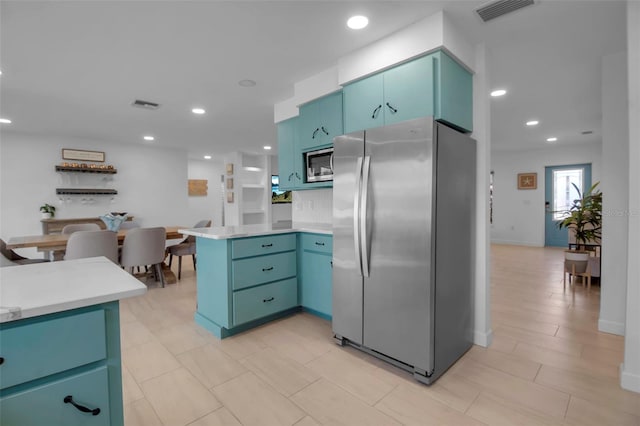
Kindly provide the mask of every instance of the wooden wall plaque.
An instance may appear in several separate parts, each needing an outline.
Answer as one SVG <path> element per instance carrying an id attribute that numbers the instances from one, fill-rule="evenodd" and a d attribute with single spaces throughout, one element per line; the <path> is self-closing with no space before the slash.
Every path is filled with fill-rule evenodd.
<path id="1" fill-rule="evenodd" d="M 206 196 L 208 189 L 208 180 L 188 179 L 188 196 Z"/>

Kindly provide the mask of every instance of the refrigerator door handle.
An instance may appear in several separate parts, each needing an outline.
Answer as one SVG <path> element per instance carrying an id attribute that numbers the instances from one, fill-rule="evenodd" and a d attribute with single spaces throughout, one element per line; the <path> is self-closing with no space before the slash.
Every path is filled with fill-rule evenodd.
<path id="1" fill-rule="evenodd" d="M 356 189 L 354 197 L 353 216 L 353 226 L 355 257 L 358 275 L 362 276 L 362 260 L 360 242 L 360 228 L 359 224 L 361 196 L 362 188 L 361 189 L 362 176 L 363 157 L 358 157 L 356 167 Z"/>
<path id="2" fill-rule="evenodd" d="M 368 186 L 371 156 L 366 156 L 363 163 L 361 192 L 360 213 L 360 242 L 362 262 L 362 273 L 363 277 L 369 277 L 369 267 L 368 238 L 367 213 L 368 191 Z"/>

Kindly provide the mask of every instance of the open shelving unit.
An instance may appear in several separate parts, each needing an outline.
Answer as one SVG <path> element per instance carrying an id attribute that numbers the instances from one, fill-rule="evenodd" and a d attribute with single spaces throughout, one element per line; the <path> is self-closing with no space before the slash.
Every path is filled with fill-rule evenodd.
<path id="1" fill-rule="evenodd" d="M 234 203 L 226 203 L 227 224 L 244 225 L 270 223 L 271 219 L 270 203 L 271 199 L 271 174 L 270 157 L 266 155 L 252 154 L 241 152 L 234 152 L 226 160 L 234 165 L 234 176 L 226 176 L 234 178 L 234 188 L 225 190 L 234 192 Z"/>
<path id="2" fill-rule="evenodd" d="M 112 175 L 116 175 L 117 171 L 112 165 L 111 168 L 65 166 L 55 165 L 55 171 L 61 173 L 63 184 L 75 185 L 72 187 L 62 187 L 56 188 L 56 195 L 61 196 L 84 196 L 88 195 L 95 196 L 114 196 L 118 194 L 117 189 L 101 187 L 113 180 Z M 67 198 L 68 202 L 73 199 Z M 96 177 L 91 178 L 92 175 Z"/>

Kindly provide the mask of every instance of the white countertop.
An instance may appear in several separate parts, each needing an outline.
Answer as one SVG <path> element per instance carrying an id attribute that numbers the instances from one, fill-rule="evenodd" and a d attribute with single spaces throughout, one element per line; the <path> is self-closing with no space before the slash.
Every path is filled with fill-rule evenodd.
<path id="1" fill-rule="evenodd" d="M 0 323 L 73 309 L 113 301 L 144 294 L 147 290 L 145 285 L 115 264 L 104 257 L 96 257 L 83 259 L 4 267 L 0 269 Z"/>
<path id="2" fill-rule="evenodd" d="M 184 235 L 192 235 L 198 237 L 214 239 L 227 239 L 249 237 L 296 232 L 306 232 L 332 235 L 333 231 L 332 224 L 320 223 L 275 223 L 271 224 L 265 224 L 203 228 L 185 229 L 179 229 L 178 232 Z"/>

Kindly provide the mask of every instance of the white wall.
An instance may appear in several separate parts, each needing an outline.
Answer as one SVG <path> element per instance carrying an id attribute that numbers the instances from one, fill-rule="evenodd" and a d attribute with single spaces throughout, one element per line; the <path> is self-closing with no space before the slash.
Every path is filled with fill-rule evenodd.
<path id="1" fill-rule="evenodd" d="M 45 203 L 56 205 L 56 218 L 95 217 L 113 211 L 125 211 L 143 226 L 170 225 L 192 225 L 193 217 L 189 213 L 187 195 L 187 153 L 181 150 L 159 148 L 142 145 L 127 145 L 112 143 L 102 143 L 65 138 L 17 135 L 3 133 L 0 145 L 0 236 L 6 240 L 13 236 L 42 234 L 39 206 Z M 106 163 L 114 165 L 118 172 L 105 186 L 116 189 L 118 194 L 112 203 L 109 197 L 94 197 L 95 204 L 82 204 L 78 201 L 61 204 L 55 193 L 55 188 L 69 186 L 69 175 L 56 172 L 54 166 L 62 162 L 61 148 L 71 148 L 103 151 L 106 155 Z M 75 176 L 79 183 L 84 179 L 91 180 L 104 175 L 93 175 L 85 177 Z M 36 253 L 26 249 L 24 253 L 32 256 Z"/>
<path id="2" fill-rule="evenodd" d="M 602 181 L 601 189 L 603 194 L 601 297 L 600 316 L 598 326 L 600 331 L 624 335 L 625 305 L 627 282 L 627 256 L 628 222 L 626 213 L 628 209 L 629 168 L 628 163 L 629 148 L 627 67 L 626 52 L 603 56 L 602 69 Z"/>
<path id="3" fill-rule="evenodd" d="M 625 348 L 624 363 L 621 367 L 621 387 L 640 393 L 640 312 L 638 308 L 640 304 L 640 250 L 640 186 L 640 139 L 640 80 L 640 2 L 634 1 L 627 1 L 627 31 L 629 112 L 629 154 L 628 158 L 629 170 L 629 212 L 628 219 L 629 237 L 627 258 L 628 262 L 627 277 L 627 282 L 625 340 Z"/>
<path id="4" fill-rule="evenodd" d="M 491 151 L 491 168 L 494 172 L 494 181 L 493 222 L 491 229 L 491 242 L 498 243 L 534 246 L 544 247 L 545 225 L 545 196 L 544 192 L 545 184 L 545 166 L 587 163 L 592 163 L 592 178 L 593 182 L 601 180 L 601 165 L 602 151 L 601 144 L 581 145 L 574 144 L 569 146 L 557 146 L 537 150 L 513 152 L 509 151 Z M 537 172 L 537 190 L 517 190 L 517 173 Z"/>
<path id="5" fill-rule="evenodd" d="M 187 225 L 192 226 L 197 222 L 201 220 L 212 220 L 212 226 L 221 226 L 222 204 L 222 197 L 221 176 L 224 172 L 223 168 L 224 166 L 222 158 L 215 158 L 211 160 L 188 160 L 188 179 L 203 179 L 208 181 L 207 184 L 208 188 L 206 196 L 189 196 L 188 199 L 187 207 L 191 220 Z"/>

